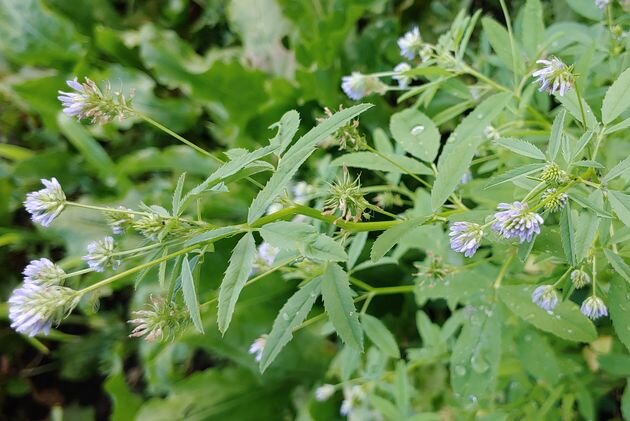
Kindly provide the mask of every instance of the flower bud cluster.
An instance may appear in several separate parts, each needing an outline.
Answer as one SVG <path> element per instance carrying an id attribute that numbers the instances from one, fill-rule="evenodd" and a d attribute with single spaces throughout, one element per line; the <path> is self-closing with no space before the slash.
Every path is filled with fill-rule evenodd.
<path id="1" fill-rule="evenodd" d="M 132 337 L 143 337 L 148 342 L 158 342 L 169 339 L 174 339 L 177 334 L 188 324 L 189 318 L 185 309 L 181 308 L 174 303 L 163 298 L 151 296 L 148 304 L 145 309 L 138 310 L 131 313 L 135 317 L 127 322 L 135 326 L 129 336 Z"/>
<path id="2" fill-rule="evenodd" d="M 67 85 L 75 91 L 73 92 L 67 92 L 59 91 L 58 99 L 62 102 L 63 111 L 66 115 L 75 117 L 80 120 L 85 119 L 91 119 L 91 123 L 104 124 L 116 119 L 122 120 L 130 115 L 131 111 L 131 100 L 133 93 L 128 98 L 120 91 L 113 91 L 109 82 L 107 82 L 105 87 L 102 91 L 93 81 L 86 77 L 84 83 L 79 83 L 77 79 L 67 81 Z"/>
<path id="3" fill-rule="evenodd" d="M 340 211 L 342 220 L 348 221 L 352 220 L 356 222 L 364 218 L 369 218 L 369 214 L 365 212 L 369 205 L 362 192 L 359 177 L 351 181 L 348 171 L 344 168 L 343 178 L 331 184 L 330 183 L 329 195 L 324 204 L 323 212 L 329 215 L 333 215 L 338 210 Z"/>

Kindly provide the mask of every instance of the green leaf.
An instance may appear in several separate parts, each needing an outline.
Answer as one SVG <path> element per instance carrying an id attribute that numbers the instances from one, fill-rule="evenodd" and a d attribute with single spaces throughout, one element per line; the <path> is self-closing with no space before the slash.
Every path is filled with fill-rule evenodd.
<path id="1" fill-rule="evenodd" d="M 535 164 L 530 164 L 515 168 L 507 171 L 491 178 L 489 180 L 487 184 L 483 189 L 488 189 L 513 180 L 517 179 L 517 178 L 526 176 L 541 170 L 546 165 L 542 163 L 537 163 Z"/>
<path id="2" fill-rule="evenodd" d="M 133 419 L 136 419 L 136 414 L 142 405 L 143 401 L 140 395 L 137 395 L 131 392 L 125 380 L 125 377 L 123 373 L 115 373 L 117 374 L 110 375 L 103 384 L 103 387 L 111 399 L 112 407 L 112 412 L 109 419 L 112 421 L 125 421 Z"/>
<path id="3" fill-rule="evenodd" d="M 449 274 L 445 277 L 443 282 L 435 282 L 427 281 L 423 282 L 426 278 L 420 277 L 415 280 L 418 286 L 415 292 L 416 301 L 420 306 L 425 304 L 430 299 L 444 299 L 451 310 L 454 311 L 458 304 L 464 304 L 471 305 L 480 301 L 491 300 L 494 293 L 493 283 L 496 278 L 498 271 L 494 268 L 486 266 L 482 266 L 468 271 L 459 271 Z M 471 279 L 476 280 L 471 283 Z"/>
<path id="4" fill-rule="evenodd" d="M 540 0 L 527 0 L 523 9 L 522 37 L 521 41 L 531 61 L 535 60 L 537 57 L 538 51 L 545 39 L 545 29 L 543 17 L 543 9 Z"/>
<path id="5" fill-rule="evenodd" d="M 273 223 L 267 224 L 260 229 L 260 233 L 264 240 L 273 246 L 282 250 L 297 251 L 302 255 L 309 258 L 325 261 L 345 261 L 348 257 L 343 247 L 332 238 L 319 232 L 314 226 L 305 223 L 297 222 L 279 221 Z"/>
<path id="6" fill-rule="evenodd" d="M 555 161 L 556 157 L 561 145 L 561 140 L 564 128 L 564 123 L 566 114 L 566 110 L 562 109 L 559 114 L 555 118 L 552 127 L 549 141 L 549 145 L 547 151 L 547 156 L 550 161 Z"/>
<path id="7" fill-rule="evenodd" d="M 31 65 L 62 69 L 77 62 L 84 55 L 83 37 L 78 34 L 73 24 L 67 20 L 55 14 L 44 6 L 44 2 L 37 0 L 22 0 L 18 1 L 4 0 L 0 4 L 0 52 L 6 57 L 18 61 L 22 65 Z"/>
<path id="8" fill-rule="evenodd" d="M 619 76 L 607 91 L 602 104 L 602 120 L 605 125 L 607 125 L 614 120 L 626 110 L 630 105 L 630 96 L 628 96 L 628 92 L 630 92 L 630 67 L 623 72 Z"/>
<path id="9" fill-rule="evenodd" d="M 422 224 L 427 218 L 425 217 L 420 217 L 418 218 L 414 218 L 400 223 L 391 228 L 388 229 L 381 234 L 379 236 L 373 244 L 370 255 L 373 262 L 380 260 L 390 249 L 404 238 L 406 234 L 410 233 L 412 229 Z"/>
<path id="10" fill-rule="evenodd" d="M 575 162 L 571 165 L 579 167 L 595 168 L 600 169 L 605 169 L 605 166 L 596 161 L 586 160 L 580 160 L 582 161 Z"/>
<path id="11" fill-rule="evenodd" d="M 180 175 L 172 199 L 172 215 L 180 215 L 180 206 L 184 184 L 185 180 L 186 174 L 185 172 Z"/>
<path id="12" fill-rule="evenodd" d="M 626 119 L 612 126 L 606 128 L 604 132 L 606 134 L 611 134 L 616 132 L 627 128 L 630 127 L 630 118 L 626 118 Z"/>
<path id="13" fill-rule="evenodd" d="M 431 201 L 433 210 L 437 210 L 447 199 L 456 188 L 462 176 L 469 168 L 475 153 L 484 140 L 482 136 L 483 131 L 503 109 L 511 98 L 511 94 L 502 93 L 491 96 L 485 100 L 468 115 L 461 122 L 449 137 L 439 158 L 438 165 L 438 173 L 431 194 Z"/>
<path id="14" fill-rule="evenodd" d="M 578 100 L 574 89 L 572 89 L 563 96 L 556 94 L 553 95 L 577 121 L 582 121 L 582 119 Z M 586 101 L 582 97 L 582 105 L 584 110 L 586 121 L 586 125 L 588 129 L 593 129 L 597 127 L 598 123 L 597 119 L 594 115 L 592 110 Z"/>
<path id="15" fill-rule="evenodd" d="M 222 227 L 196 235 L 189 239 L 184 245 L 186 247 L 196 244 L 210 242 L 214 242 L 220 239 L 228 237 L 236 233 L 240 232 L 240 228 L 233 226 L 225 226 L 227 227 Z"/>
<path id="16" fill-rule="evenodd" d="M 615 271 L 620 275 L 627 281 L 630 282 L 630 265 L 626 264 L 624 260 L 614 252 L 608 249 L 604 249 L 604 254 L 606 255 L 607 259 Z M 628 300 L 626 298 L 624 301 Z"/>
<path id="17" fill-rule="evenodd" d="M 618 337 L 628 350 L 630 350 L 630 307 L 628 298 L 630 295 L 630 284 L 619 277 L 613 276 L 610 282 L 610 291 L 608 295 L 608 307 L 615 331 Z"/>
<path id="18" fill-rule="evenodd" d="M 220 331 L 223 335 L 227 330 L 231 321 L 238 298 L 248 278 L 254 263 L 256 255 L 256 246 L 252 233 L 248 232 L 239 240 L 232 253 L 229 264 L 219 289 L 217 322 Z"/>
<path id="19" fill-rule="evenodd" d="M 417 158 L 427 162 L 433 162 L 437 154 L 440 144 L 440 134 L 437 128 L 431 119 L 416 109 L 406 109 L 392 115 L 390 121 L 390 130 L 394 138 L 402 147 L 407 152 Z"/>
<path id="20" fill-rule="evenodd" d="M 502 350 L 501 343 L 502 318 L 500 314 L 501 310 L 499 306 L 495 305 L 487 310 L 480 308 L 471 309 L 472 313 L 464 324 L 463 328 L 453 348 L 450 363 L 450 372 L 451 384 L 456 396 L 462 401 L 467 403 L 487 398 L 494 392 Z"/>
<path id="21" fill-rule="evenodd" d="M 514 42 L 516 50 L 516 55 L 514 58 L 508 31 L 503 26 L 493 19 L 488 17 L 485 17 L 481 20 L 484 32 L 487 37 L 490 44 L 497 55 L 507 68 L 512 70 L 518 74 L 522 74 L 523 65 L 518 46 L 515 39 Z M 516 69 L 514 69 L 514 63 L 516 63 Z"/>
<path id="22" fill-rule="evenodd" d="M 367 240 L 369 232 L 365 231 L 366 232 L 359 232 L 353 237 L 352 242 L 348 250 L 348 259 L 346 263 L 346 268 L 350 271 L 354 266 L 359 258 Z"/>
<path id="23" fill-rule="evenodd" d="M 612 190 L 608 190 L 608 199 L 611 206 L 619 218 L 626 226 L 630 227 L 630 195 L 618 191 Z"/>
<path id="24" fill-rule="evenodd" d="M 294 55 L 282 45 L 282 38 L 287 35 L 291 27 L 282 12 L 279 2 L 275 0 L 261 0 L 254 2 L 247 0 L 233 0 L 226 4 L 227 14 L 232 29 L 240 34 L 244 48 L 246 58 L 257 66 L 280 76 L 292 77 L 294 69 Z"/>
<path id="25" fill-rule="evenodd" d="M 270 145 L 251 152 L 242 153 L 220 167 L 214 172 L 203 182 L 195 187 L 185 195 L 181 202 L 180 206 L 185 206 L 191 199 L 224 181 L 238 173 L 245 170 L 247 166 L 264 157 L 271 154 L 277 149 L 278 145 Z"/>
<path id="26" fill-rule="evenodd" d="M 352 297 L 353 293 L 350 287 L 347 274 L 336 264 L 328 264 L 323 275 L 322 290 L 322 295 L 326 312 L 337 333 L 347 345 L 359 351 L 363 352 L 363 333 L 353 301 Z"/>
<path id="27" fill-rule="evenodd" d="M 537 379 L 543 382 L 548 386 L 553 386 L 562 378 L 563 372 L 553 347 L 548 343 L 547 338 L 531 328 L 524 333 L 516 336 L 516 349 L 519 358 L 527 371 Z"/>
<path id="28" fill-rule="evenodd" d="M 630 379 L 629 377 L 626 381 L 626 386 L 623 393 L 621 400 L 621 411 L 623 415 L 623 418 L 626 420 L 630 419 Z"/>
<path id="29" fill-rule="evenodd" d="M 407 369 L 405 361 L 402 360 L 397 362 L 396 367 L 395 388 L 394 393 L 396 405 L 398 413 L 398 419 L 403 420 L 407 419 L 409 415 L 409 409 L 411 397 L 409 382 L 407 375 Z"/>
<path id="30" fill-rule="evenodd" d="M 386 355 L 392 358 L 400 358 L 400 352 L 395 338 L 387 328 L 379 319 L 367 314 L 362 314 L 361 319 L 363 327 L 365 333 L 375 346 L 381 350 Z"/>
<path id="31" fill-rule="evenodd" d="M 190 314 L 191 319 L 197 331 L 203 334 L 204 330 L 202 324 L 195 285 L 187 255 L 183 259 L 181 271 L 181 283 L 184 301 Z"/>
<path id="32" fill-rule="evenodd" d="M 595 328 L 591 321 L 581 313 L 578 306 L 573 302 L 566 300 L 557 305 L 552 314 L 542 309 L 532 302 L 531 295 L 536 286 L 509 285 L 511 286 L 502 286 L 499 290 L 499 296 L 508 309 L 521 318 L 539 329 L 553 334 L 568 341 L 581 342 L 591 342 L 597 338 L 597 333 Z"/>
<path id="33" fill-rule="evenodd" d="M 594 133 L 592 130 L 589 130 L 583 134 L 578 141 L 575 150 L 573 151 L 572 152 L 569 162 L 579 157 L 583 149 L 589 144 L 592 137 Z"/>
<path id="34" fill-rule="evenodd" d="M 568 192 L 570 199 L 581 206 L 594 212 L 597 216 L 610 219 L 613 218 L 613 215 L 605 211 L 602 207 L 595 203 L 589 198 L 584 196 L 576 191 Z"/>
<path id="35" fill-rule="evenodd" d="M 577 262 L 576 260 L 575 241 L 571 209 L 569 204 L 567 204 L 562 211 L 560 217 L 560 224 L 559 222 L 562 246 L 568 263 L 572 266 L 576 266 Z"/>
<path id="36" fill-rule="evenodd" d="M 576 230 L 574 239 L 575 243 L 576 257 L 576 262 L 579 264 L 586 257 L 597 232 L 601 219 L 591 212 L 581 212 L 575 222 L 575 228 Z"/>
<path id="37" fill-rule="evenodd" d="M 534 145 L 526 141 L 520 139 L 512 138 L 501 138 L 494 142 L 520 155 L 536 159 L 542 160 L 546 160 L 544 153 Z"/>
<path id="38" fill-rule="evenodd" d="M 321 291 L 322 277 L 318 277 L 305 285 L 292 295 L 280 310 L 273 324 L 273 326 L 267 338 L 260 362 L 260 369 L 263 373 L 275 359 L 283 348 L 289 343 L 293 336 L 293 330 L 299 326 L 305 320 Z"/>
<path id="39" fill-rule="evenodd" d="M 317 144 L 325 139 L 349 121 L 373 106 L 370 104 L 359 104 L 336 113 L 316 126 L 303 136 L 292 146 L 286 152 L 278 165 L 277 170 L 269 180 L 265 186 L 258 194 L 250 206 L 248 216 L 248 223 L 252 223 L 257 219 L 264 214 L 268 207 L 278 197 L 288 184 L 299 168 L 308 158 L 314 151 Z"/>
<path id="40" fill-rule="evenodd" d="M 364 151 L 345 154 L 333 160 L 330 165 L 335 166 L 340 166 L 344 165 L 353 168 L 361 168 L 378 171 L 390 172 L 400 174 L 407 173 L 429 175 L 433 174 L 429 167 L 414 159 L 409 157 L 388 153 L 382 153 L 383 157 L 371 152 Z"/>
<path id="41" fill-rule="evenodd" d="M 603 182 L 606 183 L 624 174 L 630 170 L 630 156 L 624 159 L 614 166 L 606 175 L 603 179 Z"/>
<path id="42" fill-rule="evenodd" d="M 603 11 L 597 7 L 594 1 L 588 0 L 567 0 L 568 5 L 576 12 L 581 15 L 587 18 L 597 21 L 601 21 L 603 17 Z"/>
<path id="43" fill-rule="evenodd" d="M 270 144 L 277 147 L 275 152 L 278 156 L 282 154 L 290 144 L 298 130 L 300 121 L 300 117 L 298 112 L 294 110 L 290 110 L 283 115 L 280 120 L 269 127 L 270 129 L 277 128 L 278 130 L 275 137 L 270 140 Z"/>

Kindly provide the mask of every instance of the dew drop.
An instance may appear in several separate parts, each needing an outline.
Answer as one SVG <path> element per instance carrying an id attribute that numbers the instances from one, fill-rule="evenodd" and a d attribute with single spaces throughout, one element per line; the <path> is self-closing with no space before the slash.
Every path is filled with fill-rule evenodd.
<path id="1" fill-rule="evenodd" d="M 459 365 L 455 367 L 455 374 L 459 376 L 464 376 L 466 373 L 466 369 L 464 366 L 460 365 Z"/>
<path id="2" fill-rule="evenodd" d="M 569 328 L 568 327 L 567 332 L 568 334 L 572 334 L 573 333 L 573 329 Z"/>
<path id="3" fill-rule="evenodd" d="M 477 354 L 475 354 L 471 359 L 471 365 L 474 371 L 478 373 L 482 373 L 486 372 L 489 368 L 489 365 L 483 357 Z"/>
<path id="4" fill-rule="evenodd" d="M 349 313 L 350 318 L 351 317 L 355 315 L 355 313 L 356 312 L 352 311 L 350 312 Z"/>
<path id="5" fill-rule="evenodd" d="M 477 404 L 478 400 L 477 396 L 471 395 L 470 394 L 469 399 L 473 404 Z"/>
<path id="6" fill-rule="evenodd" d="M 412 127 L 410 131 L 410 134 L 414 136 L 420 135 L 425 129 L 426 128 L 422 125 L 417 125 L 413 127 Z"/>
<path id="7" fill-rule="evenodd" d="M 479 119 L 479 120 L 483 119 L 484 115 L 483 117 L 483 114 L 479 114 L 477 115 L 477 119 Z"/>
<path id="8" fill-rule="evenodd" d="M 290 320 L 289 319 L 289 317 L 288 313 L 284 312 L 282 314 L 282 318 L 286 321 Z"/>

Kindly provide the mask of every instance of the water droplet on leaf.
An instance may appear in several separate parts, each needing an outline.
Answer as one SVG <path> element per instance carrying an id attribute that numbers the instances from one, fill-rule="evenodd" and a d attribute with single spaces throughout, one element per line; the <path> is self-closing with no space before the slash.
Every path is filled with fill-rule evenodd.
<path id="1" fill-rule="evenodd" d="M 415 136 L 421 134 L 425 129 L 426 128 L 422 125 L 416 125 L 410 130 L 410 134 Z"/>

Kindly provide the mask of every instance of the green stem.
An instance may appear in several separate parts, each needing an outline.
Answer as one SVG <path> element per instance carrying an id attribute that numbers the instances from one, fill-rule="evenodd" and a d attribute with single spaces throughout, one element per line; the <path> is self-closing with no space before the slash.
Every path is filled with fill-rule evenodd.
<path id="1" fill-rule="evenodd" d="M 507 273 L 508 270 L 513 258 L 515 254 L 516 253 L 512 252 L 507 259 L 503 264 L 497 277 L 494 283 L 494 287 L 497 292 L 501 285 L 502 281 Z"/>
<path id="2" fill-rule="evenodd" d="M 368 203 L 367 208 L 369 209 L 382 214 L 386 216 L 388 216 L 394 219 L 400 220 L 404 219 L 399 216 L 389 212 L 377 206 Z"/>
<path id="3" fill-rule="evenodd" d="M 426 187 L 431 188 L 432 186 L 427 182 L 416 175 L 409 170 L 395 162 L 385 155 L 376 149 L 369 145 L 365 145 L 365 148 L 369 151 L 377 155 L 396 167 L 422 184 Z"/>
<path id="4" fill-rule="evenodd" d="M 130 214 L 144 216 L 150 215 L 149 213 L 145 212 L 114 208 L 110 208 L 93 205 L 89 205 L 81 203 L 69 201 L 66 201 L 64 205 L 77 207 L 91 210 L 95 210 L 101 212 L 108 212 Z"/>
<path id="5" fill-rule="evenodd" d="M 198 248 L 198 245 L 193 245 L 175 252 L 143 264 L 141 264 L 132 268 L 112 276 L 80 290 L 76 292 L 80 296 L 109 284 L 141 270 L 152 267 L 164 261 L 166 261 L 178 256 L 192 251 Z"/>
<path id="6" fill-rule="evenodd" d="M 578 102 L 582 121 L 583 127 L 586 132 L 587 128 L 586 119 L 585 115 L 582 102 L 582 98 L 580 92 L 580 91 L 577 80 L 574 80 L 574 84 Z"/>
<path id="7" fill-rule="evenodd" d="M 219 163 L 223 163 L 223 160 L 215 156 L 209 152 L 193 143 L 187 139 L 178 134 L 172 130 L 149 117 L 139 112 L 135 111 L 136 115 L 148 123 L 152 125 L 166 133 L 190 147 L 202 154 L 207 156 Z"/>
<path id="8" fill-rule="evenodd" d="M 518 81 L 517 70 L 517 59 L 516 61 L 517 54 L 515 46 L 513 33 L 512 29 L 510 16 L 504 0 L 500 0 L 501 7 L 505 18 L 507 27 L 510 44 L 512 60 L 513 69 L 512 69 L 514 81 L 514 87 L 517 88 Z"/>
<path id="9" fill-rule="evenodd" d="M 193 143 L 192 142 L 163 125 L 149 117 L 139 112 L 134 111 L 136 115 L 148 123 L 152 125 L 166 133 L 190 147 L 202 154 L 208 157 L 221 164 L 226 162 L 215 156 L 211 153 Z M 263 188 L 263 186 L 255 180 L 250 177 L 246 177 L 246 179 L 259 188 Z"/>
<path id="10" fill-rule="evenodd" d="M 347 222 L 342 219 L 332 215 L 326 215 L 316 209 L 300 205 L 295 205 L 281 210 L 270 215 L 263 216 L 251 224 L 249 228 L 258 228 L 263 226 L 268 223 L 291 216 L 298 214 L 310 217 L 336 225 L 345 230 L 351 232 L 374 231 L 382 231 L 388 229 L 401 222 L 397 220 L 390 221 L 368 222 Z"/>
<path id="11" fill-rule="evenodd" d="M 94 271 L 94 269 L 90 268 L 84 268 L 86 269 L 79 270 L 74 272 L 68 273 L 63 276 L 63 279 L 69 278 L 82 275 L 88 273 L 90 273 Z"/>

